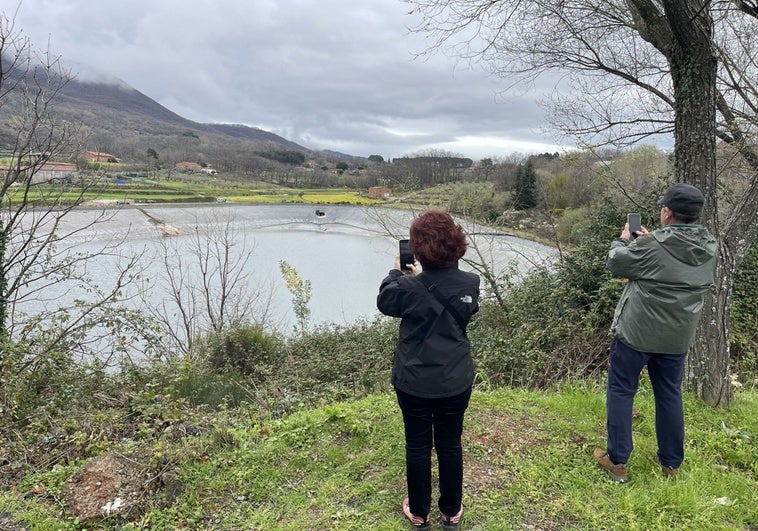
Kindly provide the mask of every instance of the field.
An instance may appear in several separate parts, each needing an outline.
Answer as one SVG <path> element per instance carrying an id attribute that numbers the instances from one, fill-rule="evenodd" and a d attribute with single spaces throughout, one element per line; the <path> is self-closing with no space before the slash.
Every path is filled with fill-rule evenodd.
<path id="1" fill-rule="evenodd" d="M 42 205 L 83 203 L 92 201 L 122 203 L 197 203 L 220 202 L 251 203 L 294 203 L 371 204 L 377 201 L 368 198 L 365 191 L 342 188 L 317 188 L 309 189 L 284 187 L 256 181 L 238 182 L 207 178 L 156 180 L 142 178 L 104 179 L 76 184 L 66 183 L 51 183 L 35 185 L 30 188 L 27 200 L 32 203 Z M 21 187 L 9 191 L 8 196 L 12 200 L 21 198 L 24 191 Z"/>

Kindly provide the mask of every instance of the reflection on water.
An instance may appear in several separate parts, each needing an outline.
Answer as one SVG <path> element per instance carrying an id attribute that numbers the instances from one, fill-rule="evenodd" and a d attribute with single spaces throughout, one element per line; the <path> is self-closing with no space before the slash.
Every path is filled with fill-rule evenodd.
<path id="1" fill-rule="evenodd" d="M 360 318 L 372 318 L 376 315 L 375 300 L 379 284 L 393 264 L 398 238 L 407 237 L 407 228 L 413 216 L 409 211 L 330 205 L 222 205 L 203 206 L 157 206 L 125 207 L 91 229 L 74 234 L 66 243 L 82 251 L 96 251 L 111 242 L 119 242 L 119 252 L 123 257 L 139 256 L 147 277 L 161 278 L 163 244 L 167 243 L 189 256 L 193 233 L 214 226 L 228 226 L 237 243 L 232 249 L 252 248 L 252 260 L 246 264 L 250 291 L 261 289 L 272 294 L 272 311 L 283 332 L 293 328 L 292 296 L 285 286 L 279 270 L 279 262 L 284 260 L 294 267 L 302 278 L 312 283 L 311 324 L 326 323 L 348 324 Z M 488 264 L 501 271 L 513 269 L 524 270 L 534 261 L 539 261 L 553 254 L 552 249 L 511 237 L 480 235 L 489 231 L 463 226 L 480 236 L 472 236 Z M 98 284 L 108 286 L 116 269 L 111 257 L 96 257 L 88 269 Z M 70 227 L 82 226 L 100 211 L 82 209 L 71 213 L 64 221 Z M 29 313 L 39 301 L 32 301 L 21 309 Z M 87 295 L 66 291 L 68 297 Z M 471 249 L 466 257 L 479 259 Z"/>

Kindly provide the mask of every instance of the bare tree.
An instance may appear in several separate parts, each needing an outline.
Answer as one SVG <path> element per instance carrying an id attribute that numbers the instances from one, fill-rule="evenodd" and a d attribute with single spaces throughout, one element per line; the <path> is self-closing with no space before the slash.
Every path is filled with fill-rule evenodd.
<path id="1" fill-rule="evenodd" d="M 0 352 L 0 374 L 13 380 L 21 375 L 34 375 L 35 368 L 48 363 L 50 359 L 71 360 L 76 353 L 89 359 L 95 354 L 105 363 L 110 354 L 124 354 L 126 345 L 134 344 L 134 335 L 145 338 L 150 329 L 139 317 L 124 308 L 124 291 L 138 273 L 134 263 L 117 258 L 119 241 L 105 241 L 101 247 L 77 247 L 76 242 L 86 242 L 85 234 L 92 234 L 96 226 L 111 219 L 114 211 L 77 209 L 85 198 L 98 194 L 100 183 L 97 174 L 79 178 L 74 166 L 66 177 L 53 177 L 50 171 L 51 163 L 75 160 L 80 147 L 78 126 L 55 118 L 55 100 L 69 81 L 69 74 L 57 57 L 35 50 L 28 38 L 15 28 L 14 20 L 0 13 L 0 154 Z M 117 270 L 112 286 L 102 287 L 88 265 L 94 256 L 102 259 L 114 257 Z"/>
<path id="2" fill-rule="evenodd" d="M 186 355 L 193 355 L 196 341 L 202 333 L 223 331 L 235 325 L 252 322 L 262 327 L 271 325 L 273 321 L 271 311 L 273 292 L 251 287 L 249 273 L 253 266 L 253 246 L 244 239 L 240 231 L 235 231 L 232 220 L 215 217 L 209 220 L 198 220 L 191 234 L 167 236 L 161 241 L 161 252 L 162 270 L 158 278 L 150 279 L 151 287 L 143 291 L 143 297 L 151 315 L 159 322 L 177 350 Z"/>
<path id="3" fill-rule="evenodd" d="M 461 170 L 469 168 L 474 162 L 470 159 L 466 158 L 461 155 L 443 150 L 429 149 L 412 155 L 394 159 L 393 164 L 404 168 L 406 172 L 410 177 L 409 182 L 416 182 L 426 186 L 439 184 L 453 180 L 461 174 Z"/>
<path id="4" fill-rule="evenodd" d="M 758 148 L 754 138 L 758 120 L 758 51 L 754 37 L 758 32 L 758 10 L 754 1 L 700 0 L 568 0 L 560 1 L 406 0 L 422 18 L 415 30 L 433 37 L 427 53 L 449 46 L 461 57 L 484 61 L 514 86 L 530 87 L 538 76 L 555 72 L 571 91 L 567 97 L 556 93 L 553 100 L 557 128 L 591 145 L 634 143 L 658 134 L 674 134 L 675 180 L 694 184 L 703 190 L 706 200 L 704 221 L 720 239 L 720 254 L 715 285 L 705 306 L 696 343 L 688 359 L 686 383 L 709 404 L 726 407 L 731 400 L 729 349 L 729 326 L 732 289 L 737 268 L 758 234 Z M 721 223 L 716 161 L 716 137 L 732 147 L 754 172 L 746 191 Z"/>

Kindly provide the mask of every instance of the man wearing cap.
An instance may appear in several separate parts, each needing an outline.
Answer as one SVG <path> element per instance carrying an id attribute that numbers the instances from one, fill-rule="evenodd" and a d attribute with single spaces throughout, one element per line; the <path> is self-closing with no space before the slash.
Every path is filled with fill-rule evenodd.
<path id="1" fill-rule="evenodd" d="M 614 337 L 611 343 L 606 402 L 607 422 L 607 450 L 597 448 L 592 455 L 613 481 L 624 482 L 628 480 L 627 463 L 633 447 L 632 432 L 632 407 L 642 369 L 647 366 L 655 401 L 655 421 L 658 449 L 654 459 L 660 466 L 665 476 L 674 477 L 684 457 L 684 421 L 681 389 L 686 353 L 693 342 L 704 298 L 712 283 L 716 264 L 717 242 L 713 235 L 697 222 L 704 200 L 699 189 L 689 184 L 677 183 L 668 188 L 659 202 L 661 228 L 650 232 L 643 227 L 631 237 L 628 224 L 611 245 L 606 266 L 615 275 L 629 279 L 617 304 L 611 329 Z"/>

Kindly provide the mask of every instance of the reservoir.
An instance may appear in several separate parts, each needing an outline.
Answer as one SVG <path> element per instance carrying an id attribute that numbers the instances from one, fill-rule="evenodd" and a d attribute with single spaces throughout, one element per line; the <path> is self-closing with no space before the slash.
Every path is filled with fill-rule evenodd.
<path id="1" fill-rule="evenodd" d="M 126 305 L 157 308 L 169 315 L 177 311 L 167 288 L 167 271 L 172 271 L 175 283 L 181 276 L 181 289 L 188 292 L 207 281 L 214 284 L 214 259 L 203 265 L 200 255 L 226 253 L 227 259 L 244 275 L 244 283 L 233 287 L 235 295 L 260 294 L 251 314 L 265 310 L 267 324 L 283 333 L 291 333 L 296 322 L 292 300 L 280 270 L 280 261 L 287 261 L 312 288 L 309 325 L 352 323 L 359 319 L 372 319 L 378 314 L 375 305 L 379 284 L 393 266 L 398 239 L 408 237 L 408 227 L 414 216 L 413 211 L 372 207 L 292 204 L 260 205 L 219 204 L 215 205 L 129 205 L 116 209 L 83 208 L 67 214 L 59 232 L 73 231 L 64 241 L 71 251 L 96 254 L 106 247 L 108 252 L 88 260 L 86 270 L 95 283 L 105 289 L 113 283 L 119 270 L 132 259 L 139 278 L 121 293 Z M 468 252 L 460 268 L 474 271 L 483 264 L 500 273 L 507 271 L 525 272 L 534 264 L 554 257 L 554 249 L 460 221 L 474 245 Z M 33 297 L 17 306 L 16 311 L 32 313 L 41 309 L 51 311 L 67 299 L 86 299 L 87 291 L 71 285 L 58 285 L 43 297 Z M 92 220 L 102 216 L 97 223 L 87 226 Z M 86 226 L 84 231 L 71 230 Z"/>

